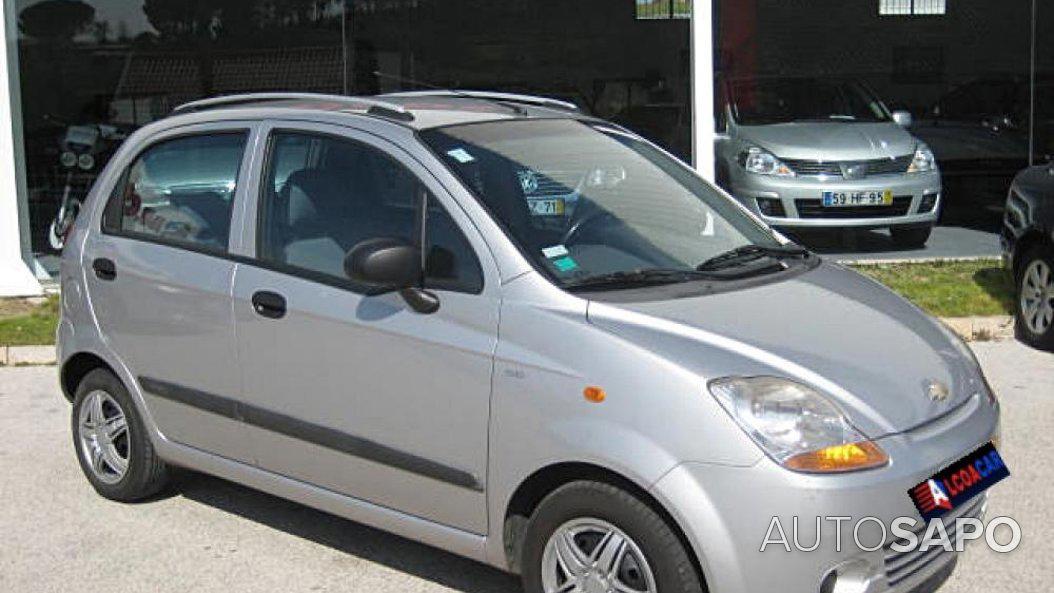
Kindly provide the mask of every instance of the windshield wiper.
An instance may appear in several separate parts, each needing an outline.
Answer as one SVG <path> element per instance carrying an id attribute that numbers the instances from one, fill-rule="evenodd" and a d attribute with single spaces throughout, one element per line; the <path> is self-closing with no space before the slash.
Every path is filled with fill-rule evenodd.
<path id="1" fill-rule="evenodd" d="M 703 271 L 684 269 L 647 268 L 638 270 L 622 271 L 593 275 L 565 282 L 565 288 L 572 290 L 591 289 L 608 289 L 631 288 L 684 282 L 703 279 L 720 279 L 719 276 Z"/>
<path id="2" fill-rule="evenodd" d="M 696 267 L 697 271 L 710 272 L 741 265 L 765 256 L 777 258 L 806 256 L 809 252 L 801 247 L 790 245 L 776 247 L 748 244 L 724 252 L 708 259 Z"/>

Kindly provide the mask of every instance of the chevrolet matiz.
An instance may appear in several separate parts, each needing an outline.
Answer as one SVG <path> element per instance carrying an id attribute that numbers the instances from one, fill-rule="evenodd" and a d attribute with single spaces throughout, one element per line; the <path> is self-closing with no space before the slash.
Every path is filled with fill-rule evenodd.
<path id="1" fill-rule="evenodd" d="M 552 99 L 483 92 L 431 91 L 371 97 L 270 94 L 224 97 L 191 103 L 132 134 L 101 174 L 74 227 L 63 256 L 59 348 L 62 390 L 72 404 L 72 438 L 81 469 L 98 494 L 117 501 L 143 500 L 162 490 L 173 466 L 212 474 L 520 574 L 528 592 L 922 592 L 937 589 L 955 567 L 956 553 L 824 545 L 808 553 L 763 546 L 774 520 L 809 525 L 818 517 L 921 517 L 907 491 L 997 436 L 1000 407 L 970 350 L 945 327 L 881 285 L 791 243 L 687 166 L 632 132 Z M 982 515 L 987 499 L 981 493 L 946 517 Z M 803 540 L 832 537 L 837 522 L 825 522 Z"/>

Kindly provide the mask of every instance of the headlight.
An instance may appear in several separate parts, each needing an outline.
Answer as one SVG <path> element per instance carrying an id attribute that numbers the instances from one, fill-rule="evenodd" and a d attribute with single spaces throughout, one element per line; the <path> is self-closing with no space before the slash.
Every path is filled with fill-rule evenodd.
<path id="1" fill-rule="evenodd" d="M 766 175 L 771 175 L 785 177 L 792 177 L 795 175 L 793 171 L 772 154 L 757 147 L 751 147 L 739 154 L 739 163 L 748 172 Z"/>
<path id="2" fill-rule="evenodd" d="M 786 379 L 775 377 L 729 377 L 712 381 L 709 386 L 711 392 L 742 429 L 776 462 L 789 469 L 802 472 L 825 473 L 854 471 L 882 466 L 888 463 L 888 457 L 882 449 L 852 427 L 841 411 L 827 398 L 808 386 Z"/>
<path id="3" fill-rule="evenodd" d="M 95 160 L 93 156 L 89 154 L 80 154 L 77 160 L 77 164 L 80 169 L 87 171 L 92 169 L 95 164 Z"/>
<path id="4" fill-rule="evenodd" d="M 917 148 L 912 162 L 908 170 L 909 173 L 931 172 L 937 170 L 936 160 L 932 151 L 924 144 L 920 143 Z"/>
<path id="5" fill-rule="evenodd" d="M 74 152 L 70 151 L 65 151 L 60 154 L 60 162 L 64 167 L 71 168 L 77 165 L 77 156 Z"/>

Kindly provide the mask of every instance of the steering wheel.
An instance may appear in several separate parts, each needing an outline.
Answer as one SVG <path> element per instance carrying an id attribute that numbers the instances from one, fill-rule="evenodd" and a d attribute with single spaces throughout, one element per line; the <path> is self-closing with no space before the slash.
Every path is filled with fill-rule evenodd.
<path id="1" fill-rule="evenodd" d="M 614 216 L 610 211 L 595 209 L 573 223 L 570 228 L 566 231 L 561 240 L 561 244 L 566 245 L 572 245 L 584 229 L 597 223 L 602 220 L 610 218 L 614 218 Z"/>

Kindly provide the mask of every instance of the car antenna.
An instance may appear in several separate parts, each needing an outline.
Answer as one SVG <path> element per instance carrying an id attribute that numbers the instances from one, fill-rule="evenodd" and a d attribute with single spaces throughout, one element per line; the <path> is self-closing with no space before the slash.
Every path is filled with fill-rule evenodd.
<path id="1" fill-rule="evenodd" d="M 459 97 L 485 101 L 494 104 L 513 110 L 523 116 L 529 116 L 528 109 L 524 106 L 513 103 L 492 99 L 483 98 L 466 93 L 459 90 L 441 87 L 433 84 L 410 78 L 378 71 L 373 71 L 372 74 L 378 77 L 428 89 L 450 93 Z"/>

